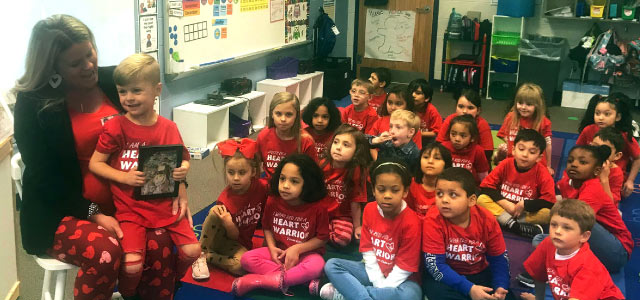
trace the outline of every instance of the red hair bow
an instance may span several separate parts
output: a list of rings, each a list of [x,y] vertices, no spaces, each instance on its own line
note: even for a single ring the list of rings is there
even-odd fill
[[[233,156],[238,150],[246,159],[253,159],[257,151],[257,143],[249,138],[244,138],[239,141],[233,139],[229,139],[219,143],[217,145],[219,153],[224,157]]]

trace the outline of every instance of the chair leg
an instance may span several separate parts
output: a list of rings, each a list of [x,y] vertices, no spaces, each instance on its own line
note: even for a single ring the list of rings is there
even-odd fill
[[[51,300],[51,295],[49,290],[50,288],[51,275],[51,271],[49,270],[45,270],[44,276],[42,289],[41,300]],[[47,297],[48,294],[48,299]]]
[[[56,271],[56,281],[55,292],[55,296],[54,300],[63,300],[64,298],[65,287],[67,271],[65,270],[59,270],[61,271]]]

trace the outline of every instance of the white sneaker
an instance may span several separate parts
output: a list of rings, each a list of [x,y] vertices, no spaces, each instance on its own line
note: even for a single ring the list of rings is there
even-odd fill
[[[206,256],[203,251],[200,256],[192,265],[192,276],[194,280],[204,280],[209,278],[210,276],[206,260]]]
[[[345,300],[344,296],[338,292],[335,288],[332,283],[326,283],[321,289],[319,293],[319,295],[322,299],[327,300]]]

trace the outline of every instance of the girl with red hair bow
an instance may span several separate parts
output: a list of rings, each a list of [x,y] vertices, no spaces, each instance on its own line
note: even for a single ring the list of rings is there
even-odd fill
[[[210,210],[202,226],[200,241],[203,253],[193,265],[193,277],[197,280],[207,279],[209,275],[207,263],[224,270],[234,275],[243,275],[244,273],[240,264],[240,259],[243,254],[253,247],[252,239],[256,226],[261,218],[268,194],[266,181],[260,180],[258,176],[259,156],[256,142],[246,138],[241,139],[231,139],[218,143],[217,148],[224,161],[224,173],[227,186],[218,197],[217,202]]]

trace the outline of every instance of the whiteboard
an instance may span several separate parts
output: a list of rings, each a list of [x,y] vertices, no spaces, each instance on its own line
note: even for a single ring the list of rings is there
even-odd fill
[[[166,25],[164,29],[165,74],[177,74],[226,62],[253,54],[277,49],[281,47],[307,41],[309,4],[307,0],[185,0],[179,1],[167,0],[165,7]]]

